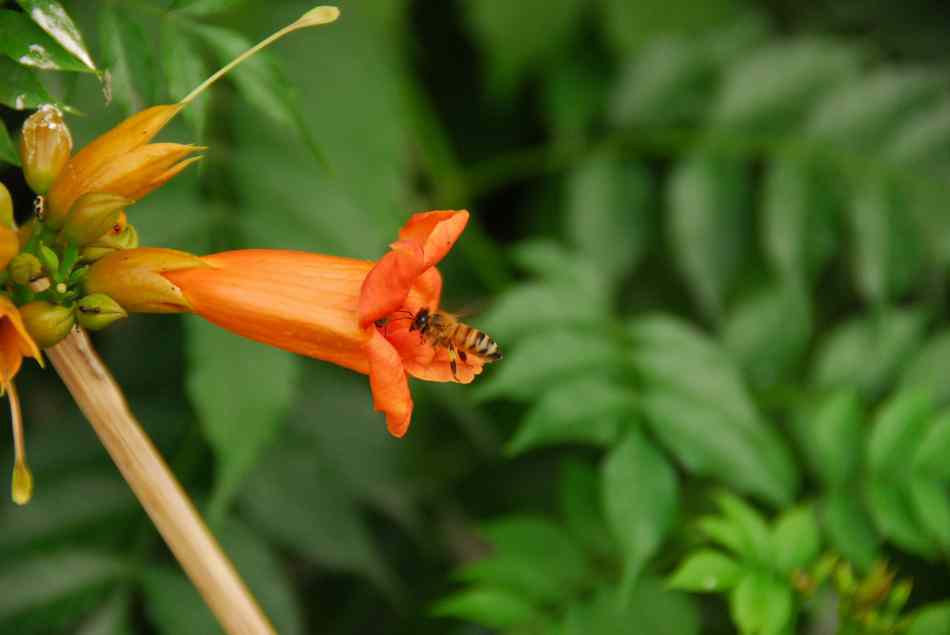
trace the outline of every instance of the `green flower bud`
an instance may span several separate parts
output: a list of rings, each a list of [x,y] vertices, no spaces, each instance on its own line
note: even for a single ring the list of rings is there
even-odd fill
[[[134,202],[121,196],[108,193],[93,192],[81,196],[72,207],[67,217],[62,231],[63,237],[70,242],[79,245],[90,243],[110,232],[116,224],[123,209]]]
[[[38,194],[45,194],[59,175],[70,156],[72,148],[72,138],[60,111],[52,105],[44,105],[23,123],[20,151],[24,175],[31,189]]]
[[[9,228],[14,228],[14,219],[12,198],[7,188],[0,182],[0,224]]]
[[[138,234],[133,225],[127,224],[123,230],[117,234],[110,231],[93,242],[86,245],[80,253],[80,262],[88,263],[93,262],[113,252],[121,250],[132,249],[138,247],[139,241]]]
[[[25,285],[40,276],[42,272],[42,266],[38,258],[32,254],[28,253],[20,253],[12,259],[8,267],[10,275],[14,282],[21,285]]]
[[[48,348],[56,344],[68,334],[75,322],[75,313],[73,309],[49,303],[45,301],[37,300],[19,307],[19,311],[27,331],[40,348]]]
[[[59,258],[55,251],[49,247],[41,243],[39,249],[39,258],[44,267],[49,274],[55,276],[59,270]]]
[[[95,331],[103,329],[116,321],[127,317],[127,312],[114,300],[106,294],[95,293],[84,297],[78,301],[78,321],[84,328]]]

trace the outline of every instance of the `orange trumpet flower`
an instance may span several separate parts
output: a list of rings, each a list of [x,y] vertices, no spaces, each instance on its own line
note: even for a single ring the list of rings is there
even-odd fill
[[[434,347],[410,329],[410,319],[390,319],[392,315],[416,314],[421,308],[438,309],[443,280],[435,265],[448,253],[468,221],[468,211],[434,211],[414,215],[402,229],[390,252],[377,262],[286,250],[240,250],[199,257],[166,249],[132,249],[104,257],[92,266],[86,284],[89,293],[107,293],[128,311],[189,311],[239,335],[293,352],[324,360],[369,375],[375,408],[386,414],[389,433],[402,437],[409,427],[413,405],[406,375],[425,380],[470,382],[482,371],[483,360],[470,355],[453,376],[447,349]]]
[[[49,189],[47,201],[47,222],[55,228],[62,225],[74,202],[84,194],[95,192],[114,194],[135,201],[162,185],[200,157],[185,158],[192,153],[205,149],[200,146],[169,143],[148,143],[183,107],[183,103],[155,106],[134,114],[87,145],[67,162]]]

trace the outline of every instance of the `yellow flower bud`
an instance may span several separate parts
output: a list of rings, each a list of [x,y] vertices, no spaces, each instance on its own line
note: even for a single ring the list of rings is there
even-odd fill
[[[19,253],[20,247],[17,231],[7,226],[0,225],[0,271],[6,268],[12,259]]]
[[[139,240],[137,231],[132,224],[128,224],[117,233],[112,229],[93,242],[86,245],[80,252],[80,262],[92,262],[117,251],[138,248]]]
[[[95,331],[103,329],[116,321],[127,317],[127,313],[113,298],[101,293],[84,296],[77,304],[78,312],[78,321],[84,328]]]
[[[67,335],[75,322],[75,313],[73,309],[38,300],[19,307],[20,314],[27,331],[40,348],[48,348],[56,344]]]
[[[0,224],[9,227],[14,227],[14,215],[12,198],[7,188],[0,182]]]
[[[140,248],[116,251],[97,260],[90,268],[84,284],[88,294],[101,293],[111,297],[128,312],[164,313],[185,312],[191,311],[191,305],[178,287],[161,274],[168,271],[209,266],[198,257],[188,253],[165,248]]]
[[[52,105],[44,105],[24,122],[20,144],[20,152],[24,175],[31,189],[38,194],[45,194],[56,180],[70,156],[72,149],[72,138],[60,111]]]
[[[83,245],[92,242],[110,232],[117,223],[123,209],[134,202],[119,195],[102,192],[84,194],[80,197],[73,206],[66,219],[62,234],[65,239],[77,245]]]
[[[37,257],[29,253],[21,253],[14,257],[9,264],[9,270],[12,280],[17,284],[24,285],[39,277],[42,271],[42,265]]]

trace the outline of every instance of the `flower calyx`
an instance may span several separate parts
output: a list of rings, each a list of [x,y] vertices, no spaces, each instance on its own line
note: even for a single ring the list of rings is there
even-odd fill
[[[88,294],[104,294],[110,297],[127,312],[160,313],[188,312],[192,310],[191,304],[180,288],[162,274],[172,271],[208,267],[207,263],[197,256],[185,252],[162,248],[138,248],[114,252],[99,259],[90,266],[85,282],[85,288]]]
[[[82,327],[95,331],[102,330],[116,321],[126,318],[129,314],[113,299],[104,293],[94,293],[84,297],[77,302],[77,320]]]

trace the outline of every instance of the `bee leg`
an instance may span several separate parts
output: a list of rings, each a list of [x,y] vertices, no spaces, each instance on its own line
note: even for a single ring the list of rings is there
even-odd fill
[[[451,343],[448,347],[448,349],[450,360],[450,366],[454,380],[457,382],[459,381],[457,373],[456,351],[454,347]]]

